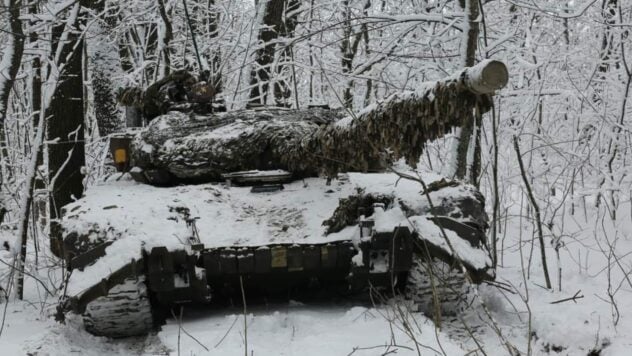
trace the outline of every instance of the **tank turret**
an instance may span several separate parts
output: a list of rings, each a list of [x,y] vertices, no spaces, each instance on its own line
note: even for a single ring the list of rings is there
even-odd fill
[[[205,182],[221,180],[223,174],[239,171],[282,169],[293,173],[297,178],[322,174],[333,177],[339,172],[384,170],[395,160],[404,157],[409,165],[415,166],[426,142],[443,136],[453,128],[462,126],[464,122],[488,111],[491,106],[491,94],[506,85],[508,78],[507,70],[502,62],[489,60],[443,80],[425,84],[413,92],[394,94],[382,102],[355,113],[344,110],[315,107],[298,110],[266,107],[222,113],[203,112],[199,110],[200,103],[187,101],[192,96],[187,89],[175,90],[183,85],[169,82],[159,82],[165,89],[150,87],[142,100],[144,112],[152,107],[151,123],[133,138],[130,149],[131,167],[136,167],[134,176],[153,184],[163,185],[184,182]],[[148,97],[156,93],[163,99],[162,115],[154,116],[156,100]]]

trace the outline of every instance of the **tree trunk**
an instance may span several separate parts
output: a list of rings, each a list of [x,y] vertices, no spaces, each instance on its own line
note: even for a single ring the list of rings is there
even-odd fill
[[[219,44],[211,53],[206,60],[210,63],[210,73],[211,83],[218,96],[223,90],[223,83],[221,69],[221,54]],[[219,25],[220,13],[217,7],[215,0],[208,0],[207,7],[210,15],[206,17],[207,24],[207,28],[211,41],[215,41],[219,35]]]
[[[31,209],[33,202],[34,191],[37,173],[38,162],[41,156],[41,148],[43,140],[44,120],[39,120],[35,137],[33,144],[31,156],[26,177],[26,185],[21,196],[21,211],[17,234],[20,239],[20,249],[16,265],[17,274],[15,288],[17,298],[23,300],[24,280],[24,271],[26,259],[28,234],[29,231],[28,226],[31,215]]]
[[[301,2],[295,0],[269,0],[264,6],[263,24],[265,27],[259,32],[259,40],[263,43],[263,47],[257,50],[255,66],[251,73],[251,78],[250,83],[252,87],[250,93],[250,104],[266,104],[270,93],[270,84],[274,78],[273,77],[272,66],[274,62],[276,46],[274,42],[280,37],[286,37],[292,35],[296,26],[297,16],[297,10]],[[276,106],[288,107],[289,99],[291,96],[291,89],[287,82],[279,78],[273,83],[273,93]],[[290,49],[286,47],[281,54],[284,58],[288,58]],[[280,64],[275,73],[278,75],[283,70],[284,66]],[[283,16],[287,13],[291,13],[290,17]]]
[[[602,5],[602,16],[604,21],[605,27],[604,33],[602,37],[602,46],[600,56],[600,61],[598,71],[601,73],[608,73],[610,66],[610,62],[613,52],[614,34],[613,28],[616,22],[618,0],[603,0]]]
[[[481,117],[472,112],[472,120],[466,120],[461,128],[458,140],[458,145],[456,149],[456,170],[454,173],[456,178],[461,179],[476,185],[477,176],[480,171],[480,150],[475,149],[476,142],[480,141],[480,126],[482,122]],[[479,31],[479,25],[478,21],[479,13],[479,0],[458,0],[467,17],[468,31],[463,34],[462,49],[462,62],[465,67],[470,67],[474,65],[476,61],[476,54]],[[473,149],[471,162],[467,162],[470,149]],[[470,142],[474,135],[475,144],[471,146]],[[478,157],[475,156],[478,151]],[[471,166],[467,166],[471,163]]]
[[[0,155],[0,159],[7,157],[7,152],[5,132],[4,128],[6,116],[8,112],[9,98],[14,82],[21,64],[24,47],[24,41],[25,37],[22,30],[22,24],[20,17],[21,0],[9,0],[8,5],[8,16],[10,33],[7,45],[3,44],[4,52],[2,59],[0,61]],[[5,212],[4,204],[0,201],[0,216]],[[0,172],[0,190],[1,192],[3,179]]]
[[[85,164],[83,94],[82,55],[83,41],[79,39],[76,29],[81,28],[80,22],[85,20],[77,20],[74,25],[75,31],[68,31],[68,39],[66,43],[60,43],[60,39],[63,32],[63,26],[54,26],[52,37],[53,51],[58,46],[63,46],[60,57],[64,65],[64,69],[59,78],[59,84],[56,88],[46,114],[49,119],[47,126],[47,141],[53,141],[48,144],[48,162],[49,178],[51,185],[51,219],[56,219],[60,217],[60,208],[75,199],[81,197],[83,190],[83,177],[80,170]]]
[[[25,37],[22,30],[22,24],[20,18],[21,0],[10,0],[8,3],[8,16],[10,32],[9,41],[4,48],[4,53],[0,63],[0,160],[6,159],[7,155],[6,138],[6,134],[4,129],[6,116],[8,112],[9,99],[12,88],[20,67],[24,48],[24,41]],[[16,286],[20,287],[17,283],[23,276],[24,253],[16,261],[15,267],[17,271]],[[3,198],[0,202],[0,224],[7,212]],[[26,251],[26,241],[21,240],[20,251]],[[22,296],[21,288],[16,288],[16,294],[20,300]],[[3,179],[0,171],[0,194],[2,193]]]
[[[162,65],[164,69],[161,73],[161,76],[164,77],[170,74],[171,67],[170,42],[173,37],[173,33],[171,21],[169,17],[170,14],[167,11],[163,0],[158,0],[157,2],[160,16],[162,20],[164,28],[163,41],[160,45],[160,50],[157,56],[162,56]]]
[[[100,21],[90,28],[90,39],[87,45],[90,69],[93,97],[94,112],[97,126],[101,137],[107,136],[122,129],[123,125],[122,116],[116,102],[116,86],[112,78],[122,75],[119,63],[123,62],[118,58],[118,50],[115,46],[111,44],[107,37],[110,32],[116,27],[116,16],[106,14],[104,20]],[[94,1],[93,9],[99,14],[105,10],[105,4],[104,0]]]
[[[33,119],[33,127],[39,127],[40,116],[40,112],[42,105],[42,65],[40,55],[33,55],[31,67],[32,74],[31,83],[31,103]],[[34,193],[33,209],[38,222],[41,227],[46,226],[48,197],[47,193],[39,194]],[[44,192],[46,187],[45,177],[36,170],[35,175],[35,180],[33,188],[37,191]],[[29,35],[29,41],[32,47],[39,49],[39,34],[35,31],[31,31]],[[44,165],[44,159],[42,150],[40,146],[37,156],[37,167]],[[29,14],[33,15],[38,13],[38,2],[33,2],[29,7]],[[32,26],[36,23],[34,21],[29,24]]]
[[[344,18],[343,37],[341,43],[341,62],[343,74],[350,76],[353,71],[353,63],[358,51],[359,45],[363,37],[365,36],[368,44],[368,30],[365,24],[361,25],[361,30],[354,34],[353,28],[351,23],[352,17],[351,9],[349,0],[345,0],[343,3],[345,13],[344,14]],[[351,77],[347,77],[346,84],[342,97],[344,106],[350,110],[353,106],[353,97],[354,81]],[[368,16],[367,12],[371,5],[370,0],[367,0],[364,8],[364,15]]]

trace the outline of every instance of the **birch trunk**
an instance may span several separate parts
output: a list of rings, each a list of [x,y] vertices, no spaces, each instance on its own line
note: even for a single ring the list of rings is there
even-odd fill
[[[456,155],[455,170],[454,174],[456,178],[464,180],[475,185],[480,167],[480,150],[477,158],[475,154],[476,137],[473,145],[471,141],[474,136],[478,137],[481,122],[480,113],[472,112],[472,120],[466,120],[460,130],[456,152],[452,152]],[[466,16],[466,21],[467,25],[463,34],[462,49],[462,62],[464,67],[470,67],[474,65],[476,61],[476,54],[479,31],[479,25],[478,18],[480,13],[478,0],[458,0]]]
[[[24,49],[24,42],[25,38],[22,28],[22,22],[20,19],[20,9],[22,5],[21,0],[4,0],[4,5],[8,12],[8,16],[10,33],[8,37],[9,41],[6,45],[3,45],[3,55],[0,61],[0,155],[0,160],[7,158],[6,136],[4,127],[7,113],[8,113],[9,97],[20,66]],[[3,217],[6,210],[4,206],[4,202],[0,201],[0,218]],[[0,171],[0,192],[2,189],[3,177]]]

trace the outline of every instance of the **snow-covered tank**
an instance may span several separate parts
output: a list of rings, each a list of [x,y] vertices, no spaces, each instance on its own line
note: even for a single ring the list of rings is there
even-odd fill
[[[82,198],[64,207],[62,220],[54,224],[52,251],[67,262],[68,272],[59,316],[68,311],[83,314],[86,328],[94,334],[116,337],[144,334],[159,322],[159,313],[184,303],[219,303],[253,297],[307,299],[319,296],[376,292],[413,298],[424,310],[431,310],[430,303],[439,300],[452,307],[460,303],[453,290],[460,290],[467,274],[468,283],[478,283],[495,278],[484,232],[488,223],[482,195],[472,186],[408,168],[395,169],[392,163],[403,157],[413,168],[426,141],[440,136],[490,107],[492,93],[506,84],[508,72],[502,63],[490,60],[439,82],[428,83],[415,92],[396,95],[356,114],[322,108],[295,110],[263,108],[223,113],[200,112],[188,104],[186,94],[140,130],[111,137],[112,158],[120,172],[89,188]],[[434,299],[431,291],[447,293]]]

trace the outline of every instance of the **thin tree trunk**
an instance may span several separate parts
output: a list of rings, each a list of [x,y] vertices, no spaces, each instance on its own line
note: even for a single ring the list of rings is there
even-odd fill
[[[343,3],[345,13],[344,16],[343,39],[341,43],[341,62],[343,74],[349,76],[353,71],[353,64],[358,51],[359,45],[365,34],[368,42],[368,30],[365,24],[361,24],[361,30],[354,34],[351,19],[352,14],[351,13],[350,0],[345,0]],[[354,80],[348,76],[346,79],[347,84],[343,92],[342,98],[344,106],[349,109],[353,109],[353,98]],[[368,10],[371,5],[370,0],[367,0],[364,7],[364,12],[365,16],[368,16]]]
[[[24,268],[26,259],[28,235],[28,225],[31,214],[31,208],[33,201],[33,196],[37,173],[37,170],[43,138],[45,118],[39,118],[36,135],[33,145],[30,162],[28,168],[26,179],[26,185],[21,195],[21,209],[20,218],[17,235],[20,239],[20,245],[19,258],[17,259],[16,270],[18,271],[16,279],[16,295],[18,299],[23,300],[24,282]]]
[[[498,136],[497,115],[495,106],[492,106],[492,125],[493,147],[493,164],[492,168],[493,172],[493,194],[494,196],[493,205],[492,234],[492,257],[493,267],[496,268],[498,264],[498,236],[499,202],[498,169],[498,156],[499,152],[498,147]]]
[[[171,68],[170,43],[173,37],[173,32],[172,27],[171,20],[167,11],[163,0],[157,0],[160,17],[163,23],[164,28],[163,41],[160,45],[161,51],[157,54],[162,57],[163,66],[162,77],[166,77],[170,72]]]
[[[514,147],[517,157],[521,173],[521,175],[527,191],[529,199],[534,211],[540,248],[541,258],[546,287],[550,290],[552,288],[548,268],[546,256],[541,215],[539,206],[533,194],[524,166],[518,142],[518,138],[514,135],[513,139]]]
[[[475,152],[472,161],[468,162],[468,155],[470,148],[470,142],[473,136],[479,136],[482,121],[478,116],[474,116],[474,120],[467,120],[461,128],[456,149],[455,176],[459,179],[463,179],[469,183],[476,184],[478,174],[480,171],[480,150],[478,150],[478,158],[476,155],[476,150],[474,147]],[[479,0],[459,0],[459,3],[467,17],[467,30],[463,35],[461,60],[464,67],[470,67],[474,65],[476,61],[476,54],[479,31],[479,25],[478,21],[479,13]],[[480,137],[476,137],[475,142],[480,141]],[[469,163],[473,164],[468,167]]]
[[[10,33],[7,44],[3,44],[4,54],[0,62],[0,137],[4,145],[4,123],[8,109],[8,104],[9,96],[20,66],[24,48],[24,43],[25,37],[22,28],[22,24],[20,17],[21,0],[8,0],[8,14]]]
[[[90,27],[90,40],[87,46],[88,57],[86,62],[90,67],[91,80],[93,95],[93,104],[96,124],[98,128],[100,137],[105,137],[112,133],[119,131],[124,126],[121,113],[115,99],[116,97],[116,87],[114,83],[113,78],[121,76],[120,63],[123,61],[118,57],[119,53],[115,45],[111,44],[107,37],[110,32],[114,30],[117,24],[117,17],[110,14],[105,14],[104,20]],[[93,9],[98,13],[102,13],[105,9],[105,2],[102,0],[93,2]]]
[[[210,74],[211,83],[217,94],[223,91],[223,80],[221,70],[221,52],[219,44],[216,49],[212,50],[210,55],[207,59],[210,63]],[[217,7],[215,0],[208,0],[207,7],[209,14],[206,18],[207,22],[207,28],[211,41],[215,41],[219,35],[219,27],[220,13]]]
[[[4,0],[7,7],[10,33],[8,37],[8,43],[3,44],[4,52],[2,59],[0,61],[0,155],[0,159],[4,159],[8,156],[6,144],[5,121],[8,110],[9,97],[16,77],[21,64],[24,47],[25,37],[22,28],[22,23],[20,19],[20,9],[22,5],[21,0]],[[4,216],[5,209],[4,204],[0,201],[0,216]],[[2,174],[0,171],[0,190],[1,192],[3,180]]]

